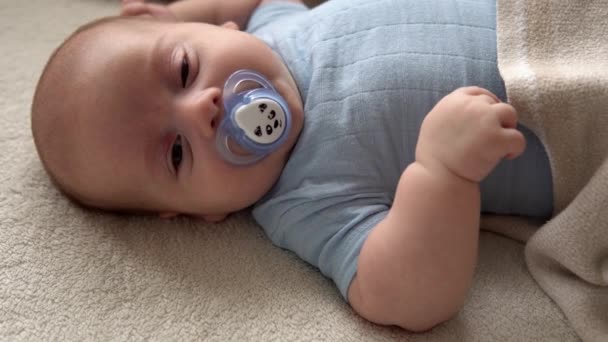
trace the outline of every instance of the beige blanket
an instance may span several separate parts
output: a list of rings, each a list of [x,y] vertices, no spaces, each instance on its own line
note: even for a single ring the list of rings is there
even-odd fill
[[[607,160],[608,152],[608,0],[498,0],[499,65],[507,87],[510,102],[518,109],[522,121],[535,131],[548,148],[554,180],[556,217],[541,227],[527,242],[525,251],[527,264],[534,278],[563,311],[581,338],[591,341],[608,341],[608,164]],[[503,233],[511,235],[507,228]]]

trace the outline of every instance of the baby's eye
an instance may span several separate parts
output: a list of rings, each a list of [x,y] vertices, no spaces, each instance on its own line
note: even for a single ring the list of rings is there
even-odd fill
[[[181,136],[179,135],[178,135],[175,140],[171,148],[171,158],[173,169],[174,169],[176,174],[178,173],[182,160],[183,151],[182,146]]]
[[[187,84],[189,73],[189,59],[187,54],[185,54],[182,60],[181,69],[181,75],[182,87],[185,88]]]

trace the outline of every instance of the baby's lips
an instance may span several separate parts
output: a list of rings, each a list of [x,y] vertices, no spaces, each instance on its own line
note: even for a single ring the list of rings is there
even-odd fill
[[[216,116],[213,118],[212,123],[213,128],[216,130],[218,129],[224,117],[224,108],[223,101],[220,99],[218,104],[216,104],[218,108],[218,112]]]

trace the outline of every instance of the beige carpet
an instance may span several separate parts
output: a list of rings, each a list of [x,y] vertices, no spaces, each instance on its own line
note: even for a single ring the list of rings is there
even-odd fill
[[[236,215],[221,225],[208,225],[189,219],[165,221],[149,217],[129,217],[86,211],[74,207],[50,185],[35,154],[29,127],[29,107],[35,83],[44,63],[54,47],[77,26],[91,19],[116,12],[118,0],[42,0],[16,1],[0,0],[0,161],[0,340],[135,340],[284,341],[315,340],[346,341],[572,341],[579,340],[559,309],[536,284],[526,269],[522,244],[490,233],[482,233],[479,264],[474,286],[465,308],[458,317],[426,334],[413,335],[398,329],[373,325],[356,316],[342,300],[332,283],[290,253],[272,246],[246,213]]]

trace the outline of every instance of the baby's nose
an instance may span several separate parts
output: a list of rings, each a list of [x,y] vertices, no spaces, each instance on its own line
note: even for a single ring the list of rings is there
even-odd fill
[[[191,99],[188,102],[186,110],[186,117],[190,123],[196,125],[204,137],[209,138],[213,138],[221,116],[221,108],[222,104],[221,97],[222,94],[220,89],[216,87],[210,87],[192,95]]]

